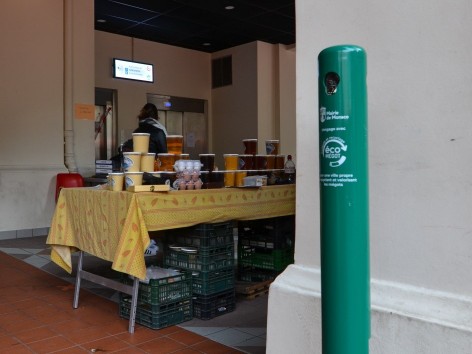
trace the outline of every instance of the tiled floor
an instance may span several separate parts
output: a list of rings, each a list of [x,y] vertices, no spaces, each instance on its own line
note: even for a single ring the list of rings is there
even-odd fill
[[[74,274],[70,275],[49,260],[50,251],[45,243],[46,236],[0,241],[0,250],[13,258],[0,252],[0,296],[2,300],[0,306],[0,353],[69,353],[90,352],[143,353],[247,353],[260,354],[265,352],[267,295],[251,300],[238,300],[236,310],[208,321],[196,319],[174,326],[159,330],[152,330],[138,324],[134,334],[128,334],[128,321],[118,316],[118,295],[115,291],[84,281],[82,288],[89,291],[81,291],[78,310],[72,308]],[[110,268],[108,263],[93,257],[85,257],[84,268],[92,267],[94,272],[110,277],[116,276]]]

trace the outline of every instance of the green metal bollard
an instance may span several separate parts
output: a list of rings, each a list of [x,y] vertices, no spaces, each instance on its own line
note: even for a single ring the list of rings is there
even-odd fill
[[[369,226],[368,158],[366,62],[366,53],[361,47],[349,45],[341,45],[324,49],[318,56],[319,70],[319,114],[321,249],[322,329],[322,342],[323,354],[369,354],[370,322]]]

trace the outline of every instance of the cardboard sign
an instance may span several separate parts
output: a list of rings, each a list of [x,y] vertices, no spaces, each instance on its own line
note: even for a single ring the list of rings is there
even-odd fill
[[[91,104],[75,104],[74,110],[75,112],[75,118],[78,119],[91,120],[95,120],[95,106]]]

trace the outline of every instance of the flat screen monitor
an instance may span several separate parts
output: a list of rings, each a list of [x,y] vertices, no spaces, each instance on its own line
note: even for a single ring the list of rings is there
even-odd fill
[[[131,61],[121,59],[113,58],[113,77],[115,78],[131,80],[153,83],[154,81],[153,64]]]

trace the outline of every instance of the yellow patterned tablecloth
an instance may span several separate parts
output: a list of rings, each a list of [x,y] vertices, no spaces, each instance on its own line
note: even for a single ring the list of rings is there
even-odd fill
[[[135,193],[127,192],[115,192],[90,188],[69,188],[61,190],[46,243],[51,245],[51,259],[71,274],[72,268],[71,253],[79,249],[98,257],[112,262],[112,269],[144,279],[146,272],[144,253],[150,241],[148,231],[154,231],[191,226],[201,223],[213,223],[234,220],[248,220],[290,215],[295,214],[295,184],[257,188],[228,188],[190,191],[150,192]]]

